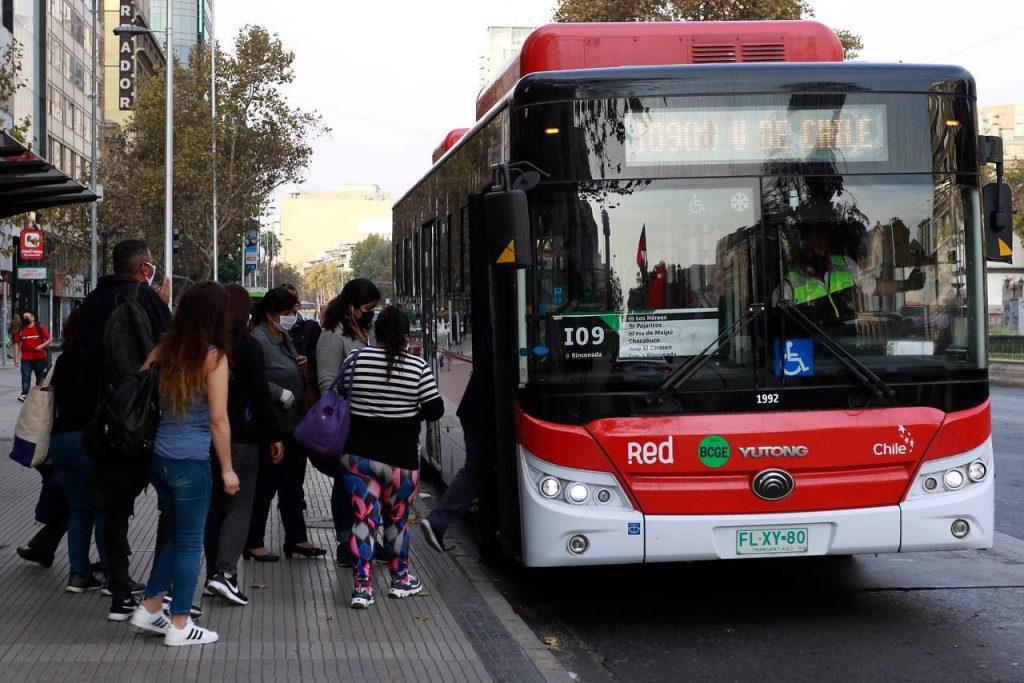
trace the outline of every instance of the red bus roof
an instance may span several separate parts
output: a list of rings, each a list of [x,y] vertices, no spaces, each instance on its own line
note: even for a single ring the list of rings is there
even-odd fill
[[[450,131],[445,137],[440,145],[432,152],[432,162],[435,163],[469,131],[469,128],[458,128]]]
[[[478,120],[509,92],[523,76],[535,72],[622,66],[749,62],[814,62],[843,60],[843,48],[834,32],[819,22],[809,21],[735,21],[731,22],[636,22],[614,23],[555,23],[538,28],[529,35],[519,52],[478,96],[476,110]]]

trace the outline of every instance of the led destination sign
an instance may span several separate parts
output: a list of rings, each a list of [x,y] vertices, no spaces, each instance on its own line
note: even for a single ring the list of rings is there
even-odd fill
[[[627,113],[625,120],[625,152],[627,165],[634,166],[822,161],[869,162],[887,161],[889,157],[885,105],[849,105],[840,109],[832,108],[792,110],[784,106],[706,109],[654,109],[644,113]]]

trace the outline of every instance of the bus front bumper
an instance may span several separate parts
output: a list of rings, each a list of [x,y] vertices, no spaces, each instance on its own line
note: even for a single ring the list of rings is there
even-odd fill
[[[539,493],[537,467],[565,482],[582,481],[592,488],[614,482],[612,475],[581,470],[572,470],[544,463],[520,449],[520,491],[524,565],[536,567],[732,559],[752,557],[838,555],[991,548],[994,536],[994,475],[990,440],[978,448],[955,457],[925,462],[917,481],[922,481],[932,472],[941,473],[980,459],[990,468],[985,479],[959,490],[925,494],[913,488],[904,503],[891,506],[814,512],[746,515],[645,515],[627,506],[570,505],[563,496],[552,500]],[[960,539],[953,534],[953,524],[966,521],[968,532]],[[780,539],[780,534],[796,542],[762,543],[761,539]]]

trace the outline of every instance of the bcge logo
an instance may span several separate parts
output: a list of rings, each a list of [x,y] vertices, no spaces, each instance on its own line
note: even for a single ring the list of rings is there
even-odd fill
[[[674,463],[673,446],[673,440],[670,435],[665,441],[660,443],[652,441],[640,442],[627,442],[627,464],[650,465],[659,462],[663,464],[670,464]]]

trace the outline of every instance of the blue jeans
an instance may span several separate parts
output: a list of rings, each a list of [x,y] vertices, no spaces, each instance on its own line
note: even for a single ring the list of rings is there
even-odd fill
[[[46,359],[32,360],[26,360],[22,358],[20,361],[21,379],[21,394],[26,396],[31,386],[31,376],[34,371],[37,384],[42,381],[45,375],[47,367],[47,363]]]
[[[155,455],[148,469],[151,481],[173,528],[173,532],[155,560],[146,589],[146,597],[155,597],[168,592],[173,585],[174,592],[170,610],[171,616],[189,614],[202,559],[204,531],[210,502],[212,481],[211,466],[208,457],[201,460],[177,460]]]
[[[52,434],[48,453],[54,468],[54,474],[69,502],[68,540],[67,544],[71,574],[83,576],[92,576],[89,558],[91,538],[94,534],[104,574],[107,574],[107,561],[103,539],[103,516],[95,512],[90,501],[88,483],[94,464],[93,458],[82,445],[82,431],[72,431]]]

